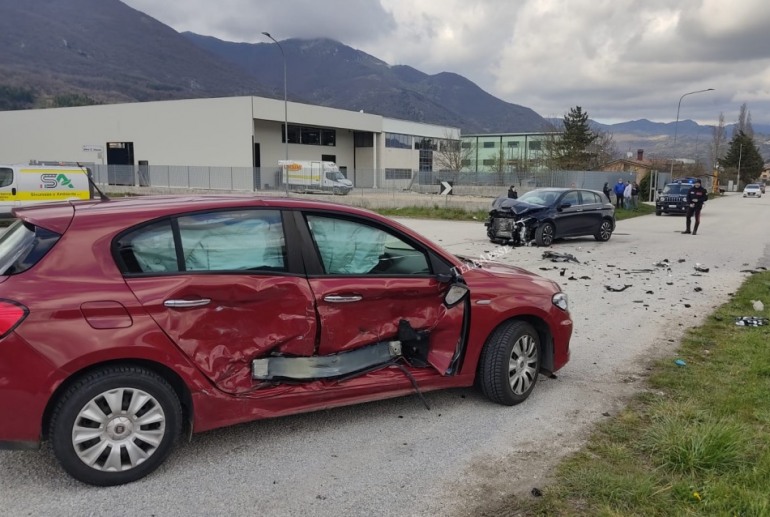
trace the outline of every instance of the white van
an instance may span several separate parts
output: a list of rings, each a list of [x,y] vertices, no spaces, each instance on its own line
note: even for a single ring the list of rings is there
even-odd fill
[[[307,192],[331,192],[336,195],[346,195],[352,190],[353,186],[352,182],[346,178],[334,162],[324,161],[280,160],[279,164],[282,171],[282,181],[292,189]]]
[[[22,165],[0,165],[0,216],[9,216],[12,208],[34,203],[66,200],[71,199],[93,199],[93,186],[89,180],[90,170],[84,167],[68,166]]]

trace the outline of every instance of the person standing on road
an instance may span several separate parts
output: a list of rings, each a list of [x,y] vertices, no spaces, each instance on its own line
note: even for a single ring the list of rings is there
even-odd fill
[[[515,185],[511,185],[508,191],[508,198],[513,199],[517,199],[518,195]]]
[[[623,183],[622,179],[619,178],[613,189],[616,197],[616,208],[621,208],[623,203],[624,193],[625,187]]]
[[[631,183],[631,203],[633,210],[638,210],[639,190],[639,186],[635,181]]]
[[[603,187],[603,192],[607,199],[611,202],[611,190],[608,182],[605,182],[604,186]]]
[[[700,215],[703,205],[708,200],[708,192],[701,185],[701,181],[696,179],[692,188],[691,187],[686,196],[688,207],[686,217],[686,230],[681,233],[686,234],[691,234],[696,235],[700,224]],[[692,231],[690,231],[691,225],[691,219],[694,214],[695,220],[695,224]]]

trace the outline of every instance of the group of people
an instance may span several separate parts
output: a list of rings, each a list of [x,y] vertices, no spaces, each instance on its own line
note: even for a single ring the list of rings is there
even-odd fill
[[[616,208],[622,208],[636,210],[638,209],[639,197],[639,185],[635,182],[624,181],[619,178],[612,190],[609,186],[609,182],[605,182],[603,189],[603,191],[608,200],[612,201],[611,194],[615,194],[615,204]]]

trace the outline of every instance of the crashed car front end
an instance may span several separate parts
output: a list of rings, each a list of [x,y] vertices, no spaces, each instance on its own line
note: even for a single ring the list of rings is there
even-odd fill
[[[517,246],[528,245],[535,240],[535,233],[540,221],[535,215],[545,207],[529,204],[502,197],[495,200],[491,211],[485,224],[490,241],[500,244],[505,244]]]

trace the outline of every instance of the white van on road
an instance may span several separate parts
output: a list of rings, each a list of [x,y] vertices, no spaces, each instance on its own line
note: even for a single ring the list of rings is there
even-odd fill
[[[35,165],[19,164],[15,165],[0,165],[0,216],[8,216],[14,207],[43,202],[59,201],[71,199],[92,199],[94,190],[89,180],[90,170],[84,167]]]

